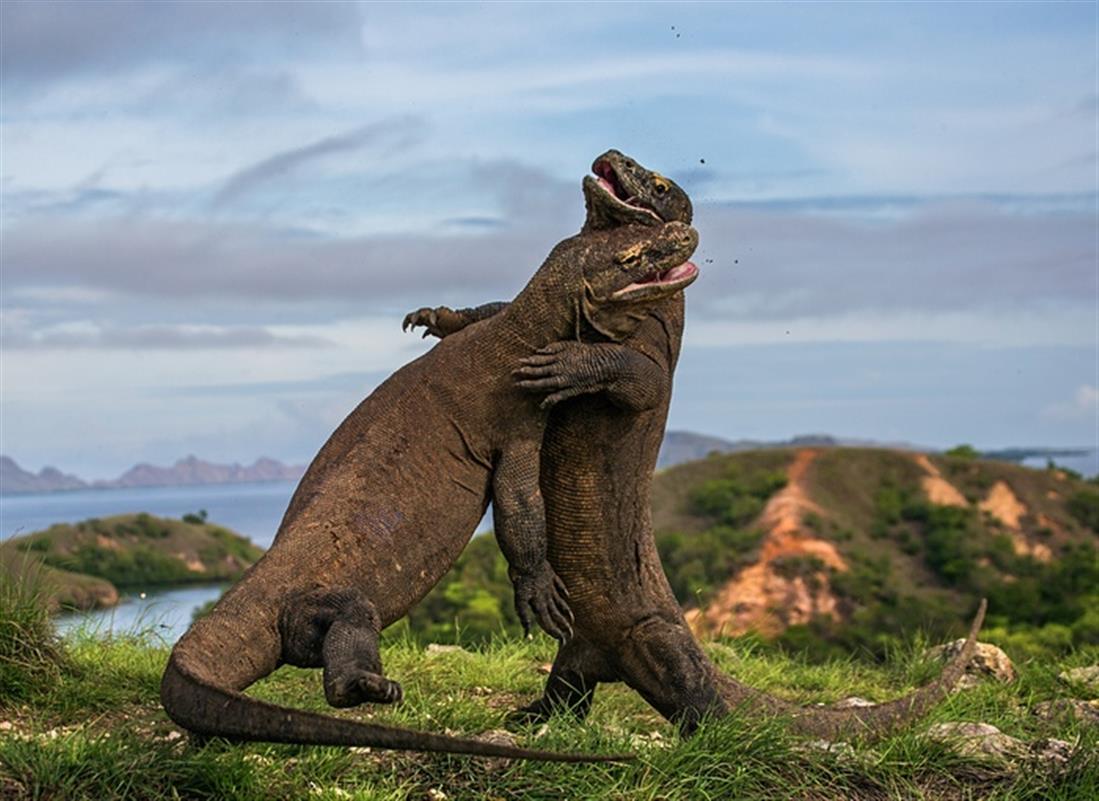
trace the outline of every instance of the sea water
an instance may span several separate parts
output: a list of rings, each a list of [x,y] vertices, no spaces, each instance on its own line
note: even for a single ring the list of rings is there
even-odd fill
[[[296,486],[293,481],[195,486],[114,489],[43,493],[0,497],[0,540],[44,529],[55,523],[69,523],[121,514],[144,512],[158,516],[180,518],[185,514],[206,510],[210,522],[230,528],[265,549],[270,546]],[[219,583],[167,587],[128,587],[118,605],[109,609],[63,614],[55,619],[62,633],[79,628],[106,635],[112,633],[138,633],[172,644],[183,634],[191,623],[194,611],[209,601],[217,599],[227,585]],[[483,531],[490,527],[491,516],[486,515],[477,531]]]

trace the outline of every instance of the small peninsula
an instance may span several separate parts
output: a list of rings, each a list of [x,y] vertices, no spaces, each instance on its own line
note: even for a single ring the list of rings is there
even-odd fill
[[[158,587],[194,583],[235,580],[262,555],[262,550],[244,537],[224,527],[207,522],[203,511],[177,520],[139,513],[54,525],[49,528],[0,543],[0,578],[19,578],[33,574],[38,577],[48,606],[53,613],[65,609],[85,610],[111,607],[119,602],[119,589]]]

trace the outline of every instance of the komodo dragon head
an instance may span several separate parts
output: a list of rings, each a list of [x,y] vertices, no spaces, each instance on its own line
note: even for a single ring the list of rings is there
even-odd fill
[[[614,340],[626,337],[655,304],[680,292],[698,277],[698,267],[687,260],[698,244],[698,233],[683,222],[669,222],[654,228],[632,224],[597,230],[587,230],[558,244],[533,279],[511,305],[510,313],[526,316],[532,306],[541,308],[548,302],[560,310],[550,314],[539,312],[539,317],[550,318],[558,314],[564,327],[554,333],[555,338],[582,337],[583,332],[593,329]]]
[[[647,169],[619,151],[611,149],[594,160],[592,167],[593,175],[584,177],[583,186],[587,210],[584,230],[595,230],[627,224],[655,225],[675,221],[691,224],[693,214],[692,204],[687,194],[674,182],[658,173]]]

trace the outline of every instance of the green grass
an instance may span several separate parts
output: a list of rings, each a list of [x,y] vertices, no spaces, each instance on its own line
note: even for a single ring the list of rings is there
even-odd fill
[[[1035,704],[1073,691],[1055,676],[1063,668],[1095,661],[1096,654],[1078,653],[1057,664],[1023,662],[1013,686],[987,684],[950,698],[910,730],[875,744],[853,743],[853,751],[827,752],[790,735],[780,720],[753,720],[737,714],[705,724],[697,735],[685,741],[632,692],[618,684],[600,687],[591,717],[582,724],[564,716],[518,733],[519,742],[553,750],[639,754],[636,763],[577,766],[352,749],[192,741],[165,717],[156,698],[167,649],[135,636],[105,639],[77,633],[47,655],[53,666],[47,673],[29,672],[21,697],[1,696],[0,717],[14,726],[0,737],[0,797],[39,799],[348,799],[430,799],[432,789],[451,799],[767,799],[774,798],[867,799],[918,798],[1087,799],[1099,795],[1099,732],[1071,721],[1050,722],[1031,714]],[[336,713],[383,723],[467,735],[502,728],[505,712],[537,695],[545,678],[538,668],[553,657],[553,643],[545,638],[530,641],[496,638],[471,651],[427,654],[418,642],[389,637],[382,652],[387,672],[404,683],[406,700],[395,708],[373,707]],[[716,664],[749,684],[804,702],[831,702],[850,695],[885,701],[936,674],[917,646],[896,654],[883,666],[841,660],[815,665],[743,643],[710,645]],[[1076,759],[1060,772],[1021,769],[961,758],[923,736],[928,724],[954,720],[983,721],[1026,741],[1053,736],[1078,744]],[[326,711],[318,671],[283,668],[251,690],[255,696],[287,705]]]

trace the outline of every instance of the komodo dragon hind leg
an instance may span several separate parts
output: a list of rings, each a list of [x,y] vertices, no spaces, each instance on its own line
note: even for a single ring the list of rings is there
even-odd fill
[[[728,709],[708,668],[708,664],[685,624],[652,615],[634,625],[617,655],[618,668],[624,682],[644,697],[646,701],[670,721],[676,723],[684,736],[690,735],[706,717],[726,714]]]
[[[298,667],[324,667],[323,683],[327,702],[334,707],[351,707],[365,702],[394,703],[402,698],[400,684],[383,677],[379,646],[380,622],[375,607],[361,591],[349,588],[310,591],[287,599],[280,620],[284,662]]]
[[[590,711],[596,686],[600,682],[614,681],[617,677],[611,665],[602,652],[579,635],[559,647],[542,697],[533,702],[510,713],[507,720],[510,725],[519,725],[543,722],[556,712],[567,711],[580,720],[584,719]]]

